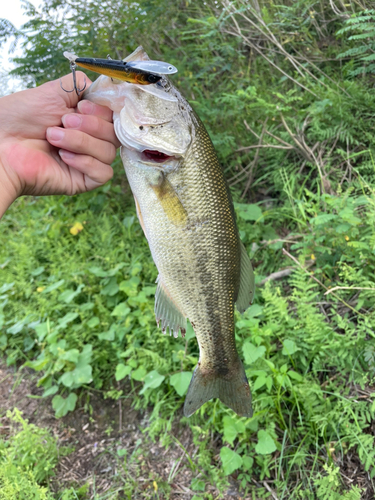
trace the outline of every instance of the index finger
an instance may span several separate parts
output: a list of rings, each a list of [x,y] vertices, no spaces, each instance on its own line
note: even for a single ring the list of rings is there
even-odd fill
[[[78,110],[81,114],[88,115],[94,115],[99,118],[106,120],[104,121],[112,122],[113,115],[113,111],[108,107],[96,104],[88,100],[84,99],[79,102],[77,106]]]

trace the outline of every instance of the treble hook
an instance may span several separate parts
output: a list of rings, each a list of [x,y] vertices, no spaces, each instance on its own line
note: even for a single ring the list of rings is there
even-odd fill
[[[63,88],[61,78],[60,81],[60,86],[65,92],[70,93],[74,91],[76,92],[77,96],[79,96],[85,89],[87,84],[86,79],[85,77],[84,81],[84,85],[82,89],[78,88],[76,78],[76,68],[77,66],[74,61],[70,61],[70,67],[72,72],[73,80],[73,89],[71,90],[67,90]]]

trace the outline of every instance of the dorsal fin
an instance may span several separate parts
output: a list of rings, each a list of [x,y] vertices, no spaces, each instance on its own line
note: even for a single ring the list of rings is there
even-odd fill
[[[139,61],[147,61],[151,59],[149,57],[142,46],[138,46],[132,53],[123,59],[124,62]]]

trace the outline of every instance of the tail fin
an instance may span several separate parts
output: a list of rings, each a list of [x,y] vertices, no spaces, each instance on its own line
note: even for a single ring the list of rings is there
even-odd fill
[[[189,417],[196,411],[206,402],[213,398],[218,398],[225,404],[239,415],[248,417],[252,417],[251,398],[250,387],[241,361],[239,359],[237,364],[223,377],[218,373],[213,374],[212,371],[205,373],[199,365],[195,368],[192,379],[189,386],[184,406],[184,415]]]

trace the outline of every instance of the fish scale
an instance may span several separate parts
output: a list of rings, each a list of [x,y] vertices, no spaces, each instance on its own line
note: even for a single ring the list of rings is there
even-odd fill
[[[188,103],[168,80],[164,78],[162,88],[150,84],[145,95],[131,84],[124,84],[124,101],[115,105],[108,92],[108,104],[113,108],[116,132],[122,144],[121,155],[130,186],[136,202],[138,216],[149,244],[153,259],[159,272],[155,303],[156,318],[163,330],[177,335],[179,329],[184,336],[188,318],[195,332],[199,346],[200,356],[187,393],[184,409],[185,416],[191,415],[205,402],[216,396],[240,415],[251,416],[251,395],[243,366],[236,349],[234,330],[234,314],[235,302],[241,312],[249,306],[254,294],[254,280],[250,260],[240,240],[230,193],[212,143],[202,123]],[[95,83],[84,96],[105,105],[100,83]],[[162,110],[163,90],[168,95],[167,116]],[[149,117],[152,127],[144,126],[145,117]],[[160,156],[158,146],[162,142],[164,156]],[[127,103],[136,113],[125,112]],[[137,56],[148,57],[138,49]],[[158,126],[158,116],[164,127]],[[156,161],[151,161],[153,149]],[[109,89],[107,81],[103,87]]]

